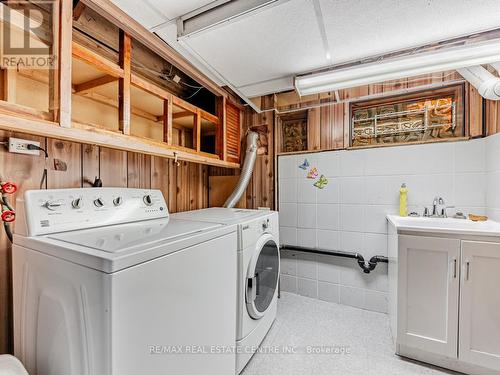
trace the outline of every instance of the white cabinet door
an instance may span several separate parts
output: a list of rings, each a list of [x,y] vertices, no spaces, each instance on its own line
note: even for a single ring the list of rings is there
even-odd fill
[[[460,311],[460,329],[459,354],[462,361],[493,369],[500,370],[500,244],[482,242],[462,241],[462,279]]]
[[[400,235],[399,239],[398,322],[398,336],[397,340],[399,344],[451,358],[457,358],[458,330],[459,284],[459,272],[460,240],[418,236],[412,236]]]

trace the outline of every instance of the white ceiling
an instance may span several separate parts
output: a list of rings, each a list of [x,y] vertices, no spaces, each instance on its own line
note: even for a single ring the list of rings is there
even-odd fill
[[[293,75],[340,63],[469,34],[500,27],[500,0],[281,0],[256,12],[248,14],[178,41],[174,19],[211,2],[206,0],[149,0],[142,2],[130,0],[112,0],[146,26],[153,30],[167,42],[219,82],[224,82],[249,97],[292,88]],[[322,22],[326,33],[326,41],[321,36]],[[331,54],[331,60],[327,60],[327,53]]]
[[[162,24],[172,22],[177,18],[185,14],[202,7],[214,1],[215,0],[139,0],[113,0],[111,1],[121,8],[148,29],[154,28]]]

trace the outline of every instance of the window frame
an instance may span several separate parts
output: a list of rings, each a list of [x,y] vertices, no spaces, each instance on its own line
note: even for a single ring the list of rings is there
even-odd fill
[[[413,144],[444,142],[454,140],[458,140],[466,136],[466,128],[467,124],[466,119],[466,90],[465,83],[455,83],[441,87],[432,89],[426,89],[414,92],[387,96],[373,99],[354,101],[349,103],[349,144],[348,148],[386,147]],[[414,101],[422,101],[430,99],[434,99],[442,97],[447,95],[453,95],[457,98],[455,102],[456,104],[455,110],[457,127],[461,127],[460,133],[453,137],[440,138],[436,140],[423,140],[404,142],[397,142],[381,143],[362,145],[354,145],[353,133],[354,133],[354,110],[366,109],[388,105],[397,104]]]

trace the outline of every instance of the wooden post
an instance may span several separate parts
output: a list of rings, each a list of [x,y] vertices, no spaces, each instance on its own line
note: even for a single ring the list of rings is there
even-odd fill
[[[199,109],[198,109],[194,117],[193,138],[193,147],[198,153],[201,149],[201,113]]]
[[[341,104],[344,108],[344,122],[343,147],[341,148],[345,149],[349,148],[351,145],[351,117],[350,104],[351,103],[347,102],[343,104]]]
[[[119,80],[119,130],[123,132],[123,134],[130,135],[131,103],[130,95],[131,91],[131,39],[129,35],[121,30],[120,31],[119,60],[119,64],[123,71],[123,76]]]
[[[475,87],[468,83],[465,88],[466,102],[468,104],[468,108],[466,110],[467,115],[465,125],[465,135],[474,138],[483,136],[483,99],[480,95]]]
[[[1,69],[2,100],[11,103],[16,103],[16,85],[17,87],[16,81],[17,71],[14,69],[3,68],[5,69]]]
[[[308,110],[307,127],[307,136],[308,150],[319,150],[321,147],[321,133],[320,112],[320,108],[312,108]]]
[[[56,57],[55,64],[49,69],[49,111],[54,122],[59,122],[60,118],[60,97],[59,93],[60,71],[62,57],[61,55],[60,40],[62,28],[62,23],[60,20],[63,5],[60,0],[58,0],[53,3],[52,10],[52,44],[50,47],[50,54]]]
[[[219,120],[217,125],[216,138],[216,153],[220,158],[222,160],[226,160],[226,101],[226,97],[217,97],[217,116]]]
[[[172,125],[173,119],[172,115],[173,111],[172,104],[172,100],[164,100],[163,113],[163,141],[170,145],[173,143],[172,138]]]
[[[54,108],[55,112],[56,121],[58,120],[61,127],[71,128],[71,111],[72,89],[71,85],[72,71],[72,15],[73,9],[71,1],[62,0],[58,2],[60,7],[59,28],[58,35],[54,35],[54,41],[57,40],[59,44],[57,60],[58,62],[57,66],[58,74],[55,75],[57,84],[53,87],[57,88],[53,92],[54,97],[53,99],[58,108]]]

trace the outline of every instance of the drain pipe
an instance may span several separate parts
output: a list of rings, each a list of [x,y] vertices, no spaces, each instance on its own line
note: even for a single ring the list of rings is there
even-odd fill
[[[458,72],[478,90],[479,94],[483,97],[490,100],[500,100],[500,78],[495,76],[482,66],[473,66],[470,67],[458,69]],[[500,63],[495,63],[489,65],[493,66],[498,72],[500,68]]]
[[[242,169],[240,178],[234,191],[226,201],[222,207],[229,208],[233,208],[239,201],[241,197],[244,193],[252,176],[253,171],[257,154],[257,147],[258,133],[249,131],[247,137],[247,148],[243,166]]]
[[[288,245],[282,245],[281,248],[283,250],[288,250],[304,252],[317,254],[334,256],[346,258],[356,259],[359,266],[363,271],[364,273],[368,274],[375,269],[378,263],[388,263],[388,258],[384,256],[373,256],[367,263],[361,254],[352,252],[336,251],[305,247],[300,246]]]

